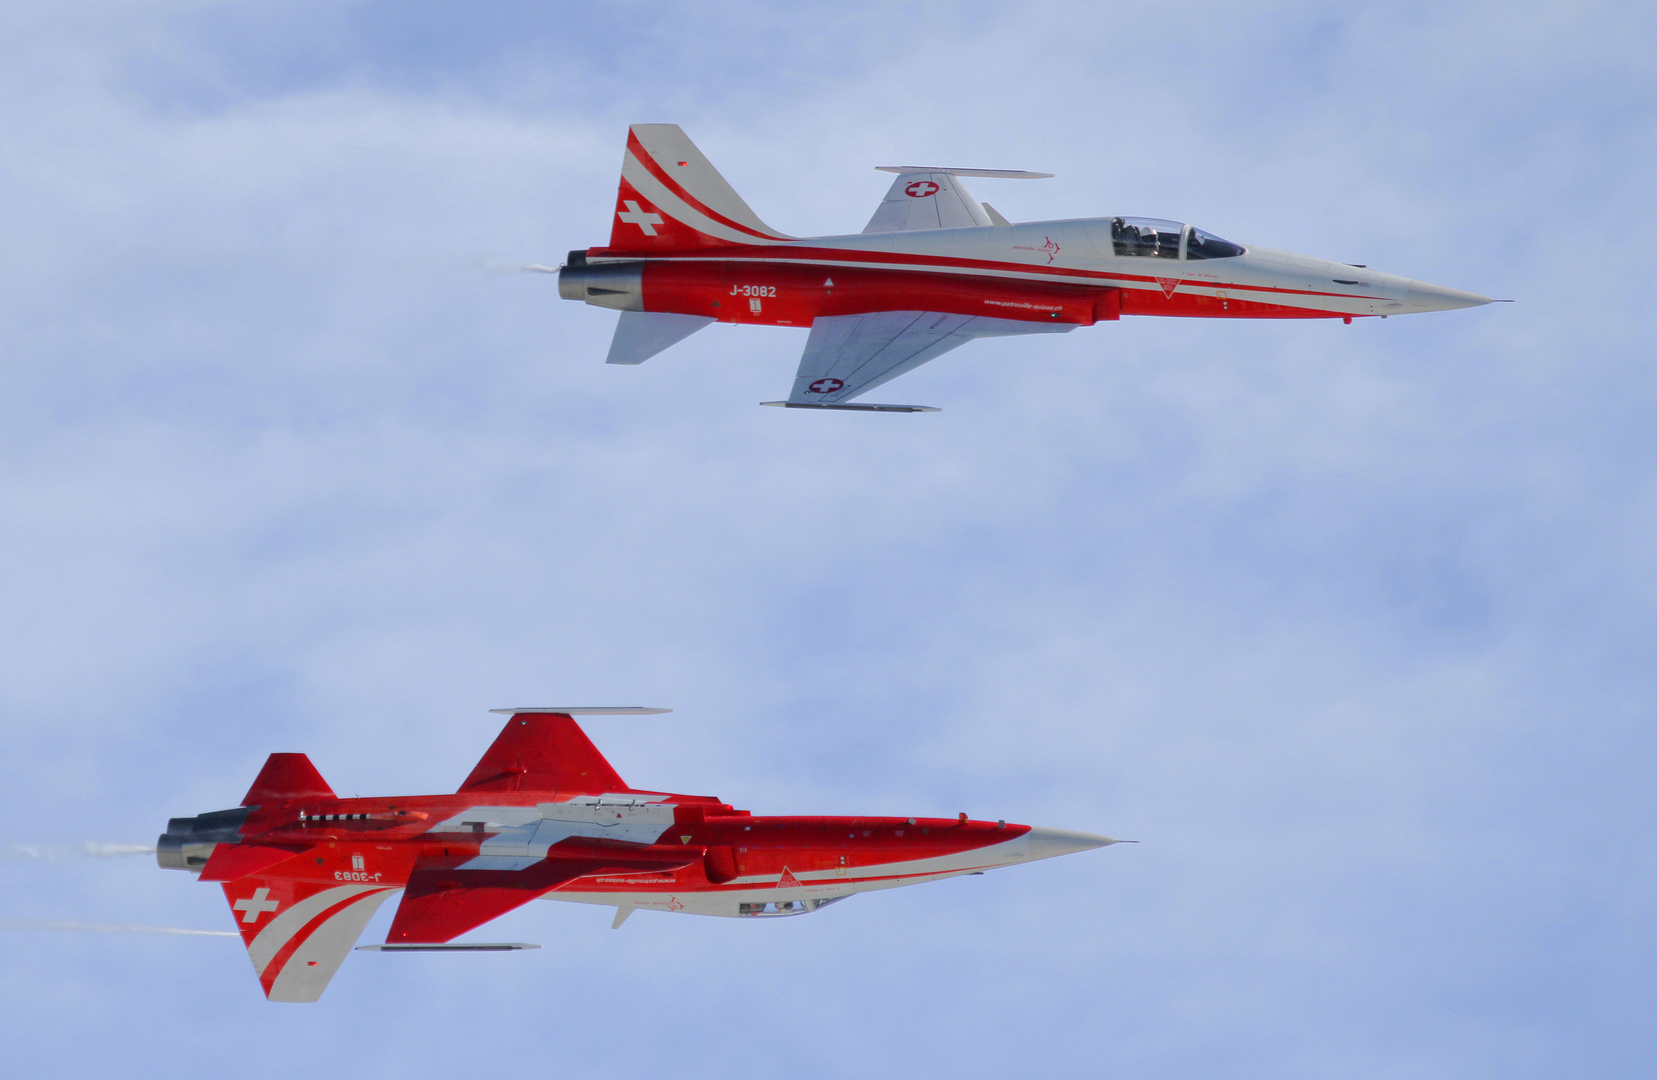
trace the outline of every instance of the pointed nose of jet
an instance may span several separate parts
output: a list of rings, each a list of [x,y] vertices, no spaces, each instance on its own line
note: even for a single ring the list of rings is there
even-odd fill
[[[1493,302],[1492,298],[1482,295],[1412,280],[1408,282],[1403,306],[1407,312],[1423,312],[1458,309],[1485,305]]]
[[[1028,851],[1026,858],[1032,860],[1049,858],[1110,845],[1120,842],[1113,838],[1073,831],[1032,827],[1027,835]]]

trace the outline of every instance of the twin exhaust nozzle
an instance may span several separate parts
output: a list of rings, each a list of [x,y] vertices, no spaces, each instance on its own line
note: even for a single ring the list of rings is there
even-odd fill
[[[218,843],[239,843],[241,826],[252,812],[253,807],[241,807],[230,810],[213,812],[195,817],[170,819],[165,833],[158,838],[156,845],[156,861],[161,868],[182,870],[198,873],[204,869]]]

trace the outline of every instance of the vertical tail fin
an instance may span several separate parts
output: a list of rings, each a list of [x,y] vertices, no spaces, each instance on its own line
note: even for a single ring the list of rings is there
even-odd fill
[[[223,890],[267,999],[286,1002],[313,1002],[318,999],[380,905],[396,891],[398,886],[369,883],[341,885],[280,874],[256,874],[223,884]]]
[[[764,224],[676,124],[633,125],[629,130],[610,248],[628,251],[666,250],[737,244],[768,244],[793,239]]]

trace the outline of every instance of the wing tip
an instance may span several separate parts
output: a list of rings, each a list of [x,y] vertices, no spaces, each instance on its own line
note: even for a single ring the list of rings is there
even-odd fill
[[[940,173],[955,176],[986,178],[1027,179],[1052,178],[1057,174],[1024,170],[1007,170],[921,166],[875,166],[876,171],[898,174],[921,173]]]
[[[467,942],[457,943],[387,943],[356,946],[355,951],[392,952],[489,952],[531,950],[541,949],[539,944],[516,942],[491,943],[487,942]]]
[[[796,409],[909,413],[942,412],[941,408],[932,406],[865,403],[818,403],[783,401],[769,401],[758,403],[763,406]]]
[[[556,714],[572,716],[585,715],[657,715],[671,713],[672,709],[668,708],[633,706],[589,706],[585,707],[514,707],[489,709],[489,713],[510,715],[525,714]]]

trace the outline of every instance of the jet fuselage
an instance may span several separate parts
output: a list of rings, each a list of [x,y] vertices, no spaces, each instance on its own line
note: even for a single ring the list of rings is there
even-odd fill
[[[1110,239],[1126,223],[1148,219],[1094,218],[911,232],[863,234],[671,251],[601,247],[573,253],[560,281],[563,296],[614,309],[693,315],[742,324],[809,326],[816,318],[893,310],[931,311],[1072,326],[1131,315],[1225,318],[1354,318],[1452,309],[1487,304],[1489,298],[1364,268],[1271,249],[1228,245],[1241,253],[1222,257],[1190,258],[1190,238],[1201,230],[1166,222],[1175,242],[1158,246],[1159,254],[1117,254],[1143,248]]]
[[[944,818],[754,816],[711,798],[635,791],[596,796],[497,792],[484,799],[462,795],[294,801],[171,821],[160,845],[164,865],[202,871],[202,880],[233,880],[242,876],[249,847],[259,859],[293,848],[293,857],[260,867],[261,872],[315,885],[356,884],[392,889],[405,886],[413,867],[517,874],[549,858],[592,863],[591,871],[544,894],[544,898],[635,908],[726,916],[801,914],[854,893],[914,884],[1103,846],[1108,838],[1010,823]]]

